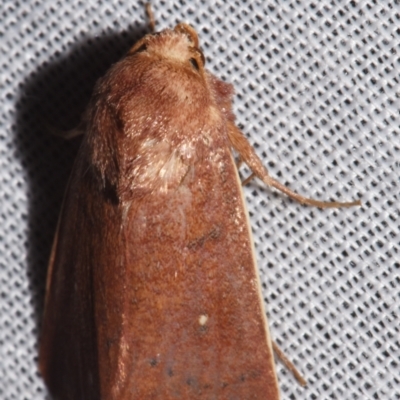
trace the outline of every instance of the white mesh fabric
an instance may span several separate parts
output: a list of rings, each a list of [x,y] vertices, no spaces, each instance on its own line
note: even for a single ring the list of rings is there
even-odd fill
[[[159,30],[182,21],[190,22],[198,31],[209,71],[236,86],[235,109],[237,121],[274,177],[303,194],[320,199],[350,200],[362,196],[363,207],[343,210],[322,210],[300,206],[256,181],[245,188],[272,335],[308,380],[308,386],[302,389],[278,361],[278,374],[283,399],[400,399],[399,309],[400,305],[399,214],[400,5],[398,1],[227,1],[164,1],[152,2]],[[45,399],[49,397],[37,370],[38,325],[42,310],[47,262],[63,193],[78,143],[64,141],[47,134],[46,123],[64,130],[76,125],[96,79],[146,32],[147,24],[143,5],[133,1],[87,0],[65,0],[5,1],[0,4],[0,181],[0,400]]]

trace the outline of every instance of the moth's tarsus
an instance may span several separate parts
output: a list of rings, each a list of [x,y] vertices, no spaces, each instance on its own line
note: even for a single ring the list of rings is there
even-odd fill
[[[54,136],[59,137],[63,139],[68,140],[72,139],[85,133],[85,128],[82,123],[80,124],[76,127],[72,129],[68,130],[63,130],[54,126],[44,119],[42,122],[44,127],[47,132],[48,133]]]
[[[301,374],[296,368],[294,364],[291,362],[280,348],[275,341],[272,341],[272,346],[274,351],[276,355],[290,372],[294,375],[295,378],[299,383],[303,387],[307,385],[307,381],[305,379]]]
[[[277,189],[285,194],[289,197],[295,200],[304,205],[314,206],[320,208],[347,208],[355,206],[360,206],[362,201],[358,200],[349,202],[339,202],[335,201],[329,202],[314,200],[316,199],[307,198],[291,190],[287,187],[271,177],[268,176],[263,179],[264,183]]]
[[[305,197],[291,190],[287,187],[271,177],[268,176],[261,180],[269,186],[273,187],[287,195],[289,197],[303,205],[314,206],[320,208],[347,208],[355,206],[360,206],[362,201],[358,200],[349,202],[338,202],[334,201],[332,202],[320,201],[313,199]],[[246,185],[257,176],[254,172],[242,181],[242,187]]]

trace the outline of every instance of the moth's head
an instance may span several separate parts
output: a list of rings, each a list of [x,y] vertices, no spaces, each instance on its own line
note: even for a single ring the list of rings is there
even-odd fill
[[[132,47],[127,56],[139,56],[143,61],[156,62],[166,62],[175,67],[187,71],[188,73],[193,72],[201,76],[204,74],[204,70],[205,58],[199,46],[198,36],[194,28],[189,25],[184,23],[180,23],[172,30],[168,29],[154,34],[150,34],[146,36]]]

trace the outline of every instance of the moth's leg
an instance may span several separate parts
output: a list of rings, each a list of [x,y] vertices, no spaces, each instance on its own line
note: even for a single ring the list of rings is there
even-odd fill
[[[145,7],[146,9],[147,16],[149,21],[149,27],[151,32],[155,32],[155,27],[156,23],[154,15],[152,8],[151,3],[146,3]]]
[[[77,127],[70,130],[62,130],[55,127],[46,123],[45,124],[46,130],[51,134],[58,137],[68,140],[72,139],[76,137],[84,134],[85,130],[85,129],[81,124]]]
[[[306,386],[307,382],[296,368],[292,362],[288,359],[284,353],[274,341],[272,341],[272,346],[274,351],[276,355],[290,372],[292,373],[301,386]]]
[[[240,154],[239,155],[235,163],[236,164],[236,168],[239,170],[243,162],[243,160]]]
[[[257,176],[255,174],[254,172],[250,174],[247,178],[242,181],[242,186],[245,186],[246,185]]]
[[[242,186],[244,186],[248,184],[255,176],[255,175],[253,172],[251,175],[242,181],[241,182]],[[237,170],[239,171],[240,168],[243,163],[243,160],[240,154],[239,155],[236,161],[235,162]]]
[[[229,123],[228,132],[229,138],[232,145],[239,154],[241,158],[250,168],[255,176],[262,180],[266,184],[273,187],[286,194],[286,195],[302,204],[314,206],[321,208],[332,208],[349,207],[361,205],[361,201],[360,200],[349,202],[324,202],[305,197],[293,191],[270,176],[268,172],[243,134],[233,123]],[[244,184],[252,179],[254,175],[252,175],[244,181]]]

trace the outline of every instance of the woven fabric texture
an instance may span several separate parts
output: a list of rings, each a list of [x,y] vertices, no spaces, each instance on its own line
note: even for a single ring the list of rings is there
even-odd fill
[[[278,360],[277,367],[283,400],[290,399],[400,399],[400,346],[399,342],[400,272],[399,252],[400,90],[400,6],[398,1],[348,0],[316,1],[296,0],[188,1],[154,0],[153,5],[158,30],[185,21],[194,26],[199,35],[209,71],[236,87],[234,104],[237,121],[274,177],[302,194],[319,199],[351,200],[361,197],[362,207],[338,210],[323,210],[301,206],[255,180],[244,189],[253,230],[259,268],[272,336],[307,379],[308,387],[301,388]],[[77,124],[96,80],[138,39],[148,32],[144,4],[129,0],[64,0],[4,1],[0,4],[0,333],[0,400],[41,400],[50,398],[37,371],[37,348],[48,257],[68,175],[80,141],[65,141],[49,134],[46,125],[66,130]],[[250,172],[242,167],[243,177]]]

